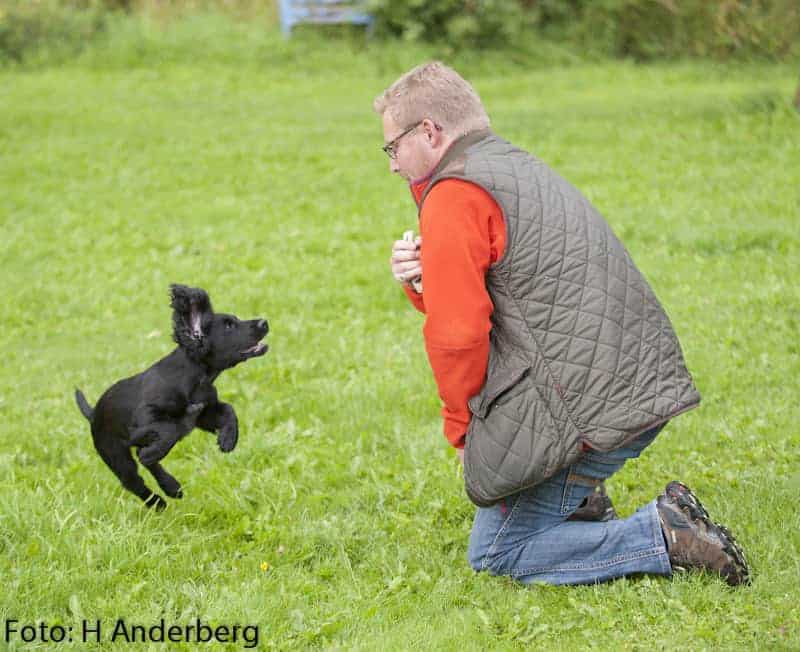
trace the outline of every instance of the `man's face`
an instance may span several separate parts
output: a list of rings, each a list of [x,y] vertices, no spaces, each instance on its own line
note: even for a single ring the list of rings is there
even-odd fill
[[[406,134],[402,135],[411,125],[397,125],[387,111],[383,115],[383,122],[384,142],[389,143],[401,136],[394,145],[395,158],[390,158],[390,170],[411,182],[428,174],[438,161],[437,151],[435,145],[427,132],[427,121],[418,125]]]

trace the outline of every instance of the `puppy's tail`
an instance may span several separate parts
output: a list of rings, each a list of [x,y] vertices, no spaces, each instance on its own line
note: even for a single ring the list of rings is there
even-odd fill
[[[75,398],[79,409],[86,419],[91,422],[93,418],[94,412],[93,408],[89,405],[83,393],[78,389],[76,389],[75,394]]]

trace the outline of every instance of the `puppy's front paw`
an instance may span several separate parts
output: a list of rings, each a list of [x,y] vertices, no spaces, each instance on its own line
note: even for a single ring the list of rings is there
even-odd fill
[[[178,481],[170,476],[159,478],[159,485],[170,498],[181,499],[183,496],[182,488]]]
[[[238,428],[229,426],[221,429],[218,436],[218,444],[221,451],[226,453],[231,451],[235,448],[238,438]]]
[[[183,494],[181,486],[177,486],[177,488],[165,492],[170,498],[177,499],[183,499]]]

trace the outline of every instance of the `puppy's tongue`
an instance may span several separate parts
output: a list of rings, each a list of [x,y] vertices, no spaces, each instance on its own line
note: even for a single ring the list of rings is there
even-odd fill
[[[258,354],[265,353],[268,349],[268,345],[260,342],[255,345],[243,351],[244,354]]]

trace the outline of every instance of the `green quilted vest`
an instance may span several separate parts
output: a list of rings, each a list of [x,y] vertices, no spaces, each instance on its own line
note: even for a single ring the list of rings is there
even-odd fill
[[[601,451],[617,449],[638,435],[699,404],[700,396],[685,365],[680,345],[666,313],[628,253],[603,218],[578,190],[540,161],[488,131],[474,132],[454,143],[436,169],[418,208],[436,183],[447,178],[463,179],[484,188],[502,208],[507,231],[505,255],[487,272],[486,284],[494,305],[487,376],[481,391],[468,402],[472,415],[466,438],[464,469],[466,492],[475,505],[488,506],[504,497],[537,484],[575,461],[587,447]]]

